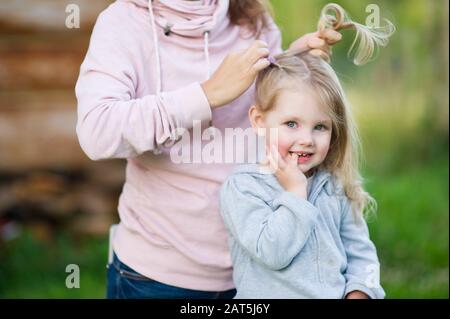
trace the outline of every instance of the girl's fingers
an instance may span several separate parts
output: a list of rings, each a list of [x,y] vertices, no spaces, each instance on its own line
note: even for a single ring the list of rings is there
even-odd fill
[[[298,161],[298,157],[300,156],[296,153],[292,153],[289,159],[289,164],[292,166],[297,167]]]
[[[278,164],[274,154],[272,146],[270,146],[268,158],[270,163],[270,165],[273,171],[276,172],[278,169]]]
[[[274,159],[273,158],[272,154],[270,152],[267,157],[269,163],[269,167],[271,171],[271,172],[275,174],[278,170],[278,168]]]
[[[279,169],[283,169],[286,167],[286,163],[285,162],[281,157],[277,149],[274,145],[271,145],[271,150],[273,159],[276,161],[276,164]]]
[[[268,157],[268,155],[266,155],[266,157],[260,161],[260,165],[261,164],[265,166],[269,165],[270,163]]]

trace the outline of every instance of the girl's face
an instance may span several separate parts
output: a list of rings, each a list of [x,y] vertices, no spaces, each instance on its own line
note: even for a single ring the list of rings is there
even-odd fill
[[[304,173],[321,164],[325,159],[329,150],[332,130],[332,122],[330,117],[324,112],[323,107],[320,102],[310,88],[302,85],[301,89],[293,90],[286,89],[281,91],[274,106],[268,112],[261,112],[254,106],[250,111],[250,117],[254,128],[265,128],[266,136],[266,145],[268,146],[270,142],[270,132],[269,128],[276,128],[277,134],[276,141],[278,145],[278,151],[283,160],[291,153],[299,153],[298,168]]]

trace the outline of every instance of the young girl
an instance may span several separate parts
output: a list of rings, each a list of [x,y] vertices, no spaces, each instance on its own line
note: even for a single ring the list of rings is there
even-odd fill
[[[374,244],[370,241],[367,227],[362,215],[364,208],[375,202],[363,188],[357,166],[357,136],[348,104],[338,79],[332,68],[324,61],[306,53],[294,54],[287,52],[276,57],[271,66],[258,75],[256,86],[256,104],[249,109],[249,116],[253,127],[264,134],[269,149],[265,160],[258,164],[248,164],[237,168],[224,184],[221,190],[221,212],[229,232],[229,239],[234,269],[233,277],[237,291],[236,298],[383,298],[385,294],[379,283],[379,263]],[[269,134],[277,131],[276,139]]]

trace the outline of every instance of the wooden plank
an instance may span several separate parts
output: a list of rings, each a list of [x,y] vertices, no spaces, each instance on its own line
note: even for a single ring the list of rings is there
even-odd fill
[[[0,53],[19,52],[39,52],[43,51],[48,52],[60,52],[79,51],[84,53],[86,52],[91,34],[90,32],[85,33],[83,32],[76,33],[58,32],[51,32],[47,33],[26,34],[19,33],[5,34],[0,37]]]
[[[26,51],[20,51],[16,52],[0,52],[0,86],[2,90],[45,89],[58,89],[65,88],[73,90],[78,76],[80,65],[83,59],[83,54],[79,51],[60,52],[56,51],[38,51],[34,52]]]
[[[34,167],[49,167],[53,166],[74,167],[84,166],[90,161],[82,151],[77,140],[75,128],[76,124],[76,99],[72,92],[39,92],[13,93],[0,93],[0,170],[19,169]]]
[[[43,89],[60,89],[62,88],[73,89],[79,72],[79,68],[88,48],[90,34],[81,34],[71,35],[68,39],[67,34],[61,33],[51,33],[49,34],[15,34],[0,37],[0,90],[26,90],[34,88]]]
[[[76,100],[74,90],[47,90],[43,91],[33,90],[23,91],[0,91],[0,114],[4,114],[8,112],[37,112],[59,110],[67,110],[76,111]]]
[[[13,1],[0,1],[0,33],[29,32],[33,33],[42,32],[69,30],[66,26],[66,19],[69,13],[66,13],[66,7],[70,4],[77,4],[80,10],[80,29],[91,29],[99,13],[114,1],[112,0],[15,0]]]

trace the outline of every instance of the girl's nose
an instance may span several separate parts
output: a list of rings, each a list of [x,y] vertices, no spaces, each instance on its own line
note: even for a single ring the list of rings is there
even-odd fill
[[[313,144],[313,140],[311,132],[304,130],[301,132],[299,132],[298,140],[297,141],[299,145],[308,146],[314,145]]]

